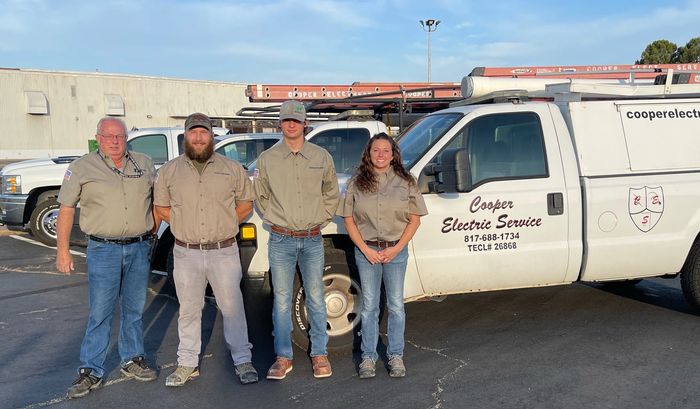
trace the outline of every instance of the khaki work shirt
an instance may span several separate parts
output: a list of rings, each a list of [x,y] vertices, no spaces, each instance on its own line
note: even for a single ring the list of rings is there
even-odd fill
[[[411,214],[422,216],[428,213],[422,196],[415,183],[411,184],[396,174],[390,167],[383,173],[378,174],[378,187],[376,192],[361,192],[355,187],[354,180],[349,183],[343,205],[342,216],[347,217],[352,216],[363,239],[373,241],[392,241],[399,240],[410,219]]]
[[[216,153],[206,163],[201,175],[187,156],[183,154],[169,162],[159,169],[154,188],[154,204],[158,206],[170,207],[170,222],[172,234],[179,240],[191,244],[215,243],[234,237],[239,231],[239,221],[235,210],[237,202],[251,202],[255,199],[252,186],[245,171],[240,164]]]
[[[144,173],[139,177],[128,177],[117,174],[112,168],[116,167],[112,159],[95,152],[91,152],[72,162],[65,174],[58,198],[58,203],[74,208],[80,202],[80,212],[79,223],[81,230],[87,234],[107,238],[126,238],[139,236],[149,232],[153,228],[152,203],[152,189],[155,169],[151,160],[148,156],[135,152],[127,152]],[[137,169],[126,155],[121,162],[122,166],[121,171],[127,175],[137,175]]]
[[[282,141],[260,154],[257,165],[258,173],[254,180],[254,185],[257,198],[257,205],[262,213],[265,222],[292,230],[306,230],[319,225],[323,227],[332,220],[339,202],[338,183],[333,161],[330,154],[324,149],[305,140],[299,153],[293,153],[285,142]]]

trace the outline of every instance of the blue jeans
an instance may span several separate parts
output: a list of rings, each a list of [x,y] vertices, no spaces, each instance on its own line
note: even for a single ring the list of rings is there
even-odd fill
[[[87,251],[87,264],[89,288],[89,315],[86,329],[80,352],[81,368],[90,368],[95,376],[104,377],[104,363],[109,343],[114,310],[118,299],[120,304],[121,318],[118,347],[122,365],[133,358],[144,355],[142,316],[144,308],[150,270],[149,257],[151,242],[145,241],[124,245],[89,240]]]
[[[363,304],[361,313],[362,325],[362,335],[361,340],[362,358],[368,358],[374,361],[378,360],[377,348],[379,329],[378,319],[380,310],[381,285],[383,280],[387,299],[388,321],[388,340],[387,355],[389,359],[403,355],[404,345],[405,316],[404,307],[404,280],[408,257],[408,251],[406,246],[391,262],[384,264],[371,264],[356,246],[355,251],[355,258],[361,282]],[[377,251],[379,247],[371,247]]]
[[[302,278],[305,295],[305,305],[307,313],[307,318],[310,326],[311,356],[327,355],[327,345],[328,337],[326,327],[327,321],[323,285],[324,251],[322,236],[299,238],[284,236],[271,231],[269,241],[269,259],[272,283],[274,291],[273,320],[274,347],[277,356],[292,359],[293,355],[291,339],[292,324],[291,313],[294,277],[296,273],[298,263]]]

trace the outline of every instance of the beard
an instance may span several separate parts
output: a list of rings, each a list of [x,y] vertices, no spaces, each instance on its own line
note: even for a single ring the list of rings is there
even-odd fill
[[[213,155],[214,151],[214,143],[213,138],[202,151],[198,153],[193,145],[190,144],[186,138],[184,144],[185,152],[186,156],[192,160],[194,160],[202,162],[208,160]]]

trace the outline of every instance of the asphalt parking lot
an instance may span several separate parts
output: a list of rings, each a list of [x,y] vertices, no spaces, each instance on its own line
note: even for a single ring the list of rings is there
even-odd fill
[[[345,408],[350,407],[415,408],[699,408],[700,318],[686,307],[677,280],[648,279],[632,288],[613,289],[602,286],[575,285],[448,297],[445,301],[407,304],[406,361],[408,372],[406,379],[392,379],[381,369],[374,380],[359,380],[355,372],[359,354],[332,356],[333,377],[316,381],[303,351],[295,350],[295,367],[286,380],[243,386],[235,382],[232,364],[223,341],[220,317],[211,301],[204,310],[202,376],[181,388],[166,388],[163,381],[176,364],[177,332],[177,303],[163,279],[153,276],[143,321],[148,359],[160,368],[159,380],[149,383],[120,379],[116,349],[109,348],[107,385],[82,399],[67,400],[64,393],[74,378],[87,313],[85,264],[79,253],[75,274],[63,277],[54,270],[54,250],[30,242],[31,235],[17,235],[0,228],[0,394],[0,407],[15,408],[111,408],[134,407],[165,408],[255,408],[262,407]],[[273,360],[269,300],[251,294],[247,299],[250,335],[254,346],[254,364],[262,376]]]

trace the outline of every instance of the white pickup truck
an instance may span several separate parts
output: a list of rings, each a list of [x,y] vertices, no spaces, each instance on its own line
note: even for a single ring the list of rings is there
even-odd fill
[[[398,139],[405,167],[416,176],[429,211],[411,242],[405,284],[405,301],[438,298],[451,294],[567,284],[574,282],[626,281],[631,284],[645,277],[675,277],[680,273],[684,295],[693,306],[700,304],[700,89],[695,85],[644,85],[582,84],[571,82],[547,85],[543,103],[508,97],[509,92],[496,93],[507,102],[465,103],[422,117]],[[323,230],[326,246],[325,285],[330,349],[345,349],[358,339],[362,290],[353,263],[352,245],[338,216]],[[257,235],[257,249],[247,269],[247,275],[263,277],[267,271],[267,235],[256,213],[251,220]],[[307,345],[303,290],[296,284],[293,337],[297,344]]]
[[[39,240],[48,245],[55,245],[56,239],[55,225],[57,220],[59,203],[56,201],[66,168],[78,156],[50,159],[38,159],[19,162],[5,166],[0,173],[0,224],[4,224],[11,230],[28,230]],[[182,126],[172,128],[144,128],[130,131],[128,138],[128,149],[150,155],[157,167],[182,153],[182,143],[184,132]],[[215,151],[237,161],[245,166],[257,158],[260,153],[281,139],[281,133],[227,134],[228,130],[224,128],[215,128]],[[77,243],[83,241],[82,235],[76,223],[72,236]]]

